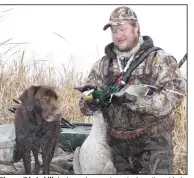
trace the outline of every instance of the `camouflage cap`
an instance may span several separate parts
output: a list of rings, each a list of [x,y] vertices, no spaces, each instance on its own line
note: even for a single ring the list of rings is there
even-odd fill
[[[132,9],[125,6],[122,6],[117,8],[111,13],[109,21],[104,27],[103,30],[105,30],[111,26],[112,25],[121,25],[125,23],[126,21],[130,20],[134,20],[138,21],[137,17],[135,13]]]

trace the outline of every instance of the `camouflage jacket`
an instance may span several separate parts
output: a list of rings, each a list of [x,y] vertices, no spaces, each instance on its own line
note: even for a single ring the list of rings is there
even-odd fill
[[[135,84],[145,84],[152,85],[158,88],[158,92],[156,92],[150,97],[142,97],[137,101],[132,103],[128,103],[124,106],[118,105],[112,103],[105,109],[103,109],[104,116],[108,123],[108,131],[109,135],[117,138],[128,139],[132,138],[133,139],[143,135],[155,136],[163,132],[172,131],[174,127],[174,122],[172,112],[176,108],[181,104],[185,94],[185,81],[181,74],[175,59],[174,57],[168,54],[162,49],[157,51],[151,52],[148,56],[132,73],[130,80],[130,85]],[[112,58],[113,60],[113,70],[115,73],[119,71],[115,53],[113,51],[113,43],[106,46],[105,51],[106,56],[96,62],[92,69],[86,82],[86,84],[94,85],[101,89],[107,88],[109,59]],[[88,106],[88,103],[81,98],[80,101],[80,109],[83,114],[88,116],[93,114],[92,113],[95,109],[95,105]],[[137,53],[136,57],[137,56],[142,53],[149,48],[153,47],[153,42],[151,38],[147,36],[143,36],[144,42]]]

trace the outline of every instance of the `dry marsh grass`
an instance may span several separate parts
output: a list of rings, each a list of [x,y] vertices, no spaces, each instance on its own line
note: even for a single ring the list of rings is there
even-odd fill
[[[21,92],[27,87],[32,84],[47,84],[52,86],[56,88],[58,93],[60,97],[60,105],[63,110],[63,117],[72,122],[90,122],[90,118],[86,117],[81,114],[79,109],[78,100],[80,96],[79,92],[73,89],[74,85],[81,85],[84,80],[84,78],[82,74],[76,72],[73,67],[68,69],[63,66],[60,74],[51,66],[45,61],[38,60],[24,61],[24,51],[14,59],[5,67],[5,63],[0,59],[0,120],[0,124],[13,123],[13,115],[8,110],[9,107],[14,105],[12,100],[13,98],[17,99]],[[183,103],[174,113],[175,117],[176,125],[174,132],[174,151],[175,155],[174,160],[174,174],[186,174],[187,166],[187,131],[186,108],[186,98]]]
[[[174,146],[174,173],[177,174],[187,174],[187,118],[186,114],[187,106],[186,100],[187,102],[186,96],[182,104],[174,113],[175,117],[174,117],[176,122],[175,123],[174,136],[173,140]]]
[[[12,99],[17,99],[23,90],[27,87],[32,84],[44,84],[52,86],[56,89],[58,94],[60,97],[60,104],[63,109],[63,116],[67,119],[73,122],[83,122],[87,121],[87,117],[84,117],[79,111],[78,103],[78,99],[80,94],[79,92],[73,89],[74,85],[79,85],[83,82],[83,78],[82,74],[76,73],[73,67],[70,70],[68,67],[68,71],[63,65],[61,71],[57,73],[55,67],[50,66],[47,61],[33,60],[26,62],[23,57],[24,55],[24,51],[21,56],[9,63],[7,69],[4,68],[4,63],[0,62],[0,72],[1,70],[0,77],[0,118],[4,118],[4,120],[8,120],[5,118],[11,118],[13,114],[8,111],[9,106],[15,105]],[[9,123],[11,119],[8,119]]]

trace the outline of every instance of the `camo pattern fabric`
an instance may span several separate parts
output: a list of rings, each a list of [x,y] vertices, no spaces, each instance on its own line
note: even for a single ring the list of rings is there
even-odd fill
[[[162,157],[163,162],[159,162],[163,165],[162,171],[159,163],[156,165],[155,172],[162,172],[168,174],[172,174],[172,169],[173,151],[172,144],[168,139],[171,135],[174,128],[173,110],[180,106],[183,100],[186,90],[185,80],[181,74],[176,61],[174,57],[162,50],[158,51],[151,52],[146,59],[133,71],[128,84],[124,87],[125,89],[131,85],[145,84],[156,87],[156,91],[152,94],[148,96],[143,96],[132,102],[118,103],[116,102],[112,103],[107,107],[102,109],[105,119],[108,123],[108,128],[119,133],[125,132],[129,134],[132,133],[130,138],[123,139],[118,137],[119,134],[108,135],[110,145],[114,152],[122,163],[123,159],[129,161],[129,157],[132,153],[134,149],[139,149],[146,150],[147,141],[150,139],[149,146],[150,150],[148,152],[147,163],[143,164],[140,172],[142,171],[147,174],[152,174],[153,169],[147,167],[150,163]],[[97,88],[101,90],[106,89],[108,80],[107,78],[108,74],[109,59],[108,52],[107,55],[95,63],[85,84],[91,84],[97,86]],[[80,99],[80,110],[85,115],[92,115],[94,110],[101,109],[93,103],[92,105],[87,101]],[[119,72],[117,60],[113,60],[113,73],[115,74]],[[140,134],[133,134],[136,130],[147,128]],[[143,36],[145,43],[152,40],[149,38]],[[121,168],[129,164],[119,164]],[[119,173],[119,167],[116,166]],[[142,48],[140,48],[140,52],[142,52]],[[140,154],[138,159],[141,159]],[[117,164],[118,160],[114,163]],[[159,166],[157,170],[157,165]]]
[[[113,162],[118,174],[128,174],[126,175],[133,174],[173,174],[173,152],[172,137],[172,133],[171,133],[166,132],[161,135],[157,137],[153,138],[147,138],[147,139],[140,142],[132,143],[129,141],[121,142],[115,138],[111,138],[109,143],[112,150],[114,160]]]
[[[137,17],[136,13],[130,8],[125,6],[122,6],[117,8],[111,13],[110,17],[110,21],[104,26],[104,30],[105,30],[111,26],[112,25],[121,25],[123,24],[127,22],[125,21],[133,20],[137,21],[138,20]]]
[[[123,103],[122,105],[115,103],[110,105],[107,110],[107,118],[110,127],[120,130],[132,130],[144,127],[147,125],[155,123],[160,128],[159,124],[164,127],[159,129],[161,133],[167,129],[173,129],[172,111],[180,105],[183,99],[185,92],[185,81],[181,74],[179,69],[175,60],[172,56],[167,55],[163,50],[158,51],[155,57],[153,57],[154,53],[150,54],[146,60],[142,63],[134,70],[130,79],[130,85],[135,84],[145,84],[149,85],[154,86],[159,90],[151,96],[146,96],[139,98],[136,102]],[[108,58],[104,58],[99,61],[93,66],[86,84],[96,85],[98,89],[102,90],[106,88],[107,78],[104,76],[107,76],[107,72],[108,64]],[[80,99],[80,108],[82,112],[86,115],[92,115],[92,110],[97,110],[98,108],[91,104]],[[115,59],[113,62],[114,73],[118,72],[118,65]]]

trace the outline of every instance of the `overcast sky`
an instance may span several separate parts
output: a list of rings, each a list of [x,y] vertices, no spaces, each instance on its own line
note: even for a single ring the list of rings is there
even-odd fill
[[[27,52],[26,59],[31,59],[31,53],[35,54],[36,58],[40,58],[49,60],[56,66],[68,63],[72,55],[73,57],[78,71],[86,73],[91,67],[94,62],[104,55],[104,46],[111,42],[111,35],[110,30],[103,31],[103,26],[108,22],[110,14],[118,5],[49,5],[1,6],[0,7],[0,12],[7,9],[13,8],[14,9],[0,15],[5,15],[0,20],[0,42],[2,42],[13,37],[12,42],[26,42],[31,43],[25,46]],[[187,31],[186,6],[176,5],[131,5],[130,7],[135,11],[138,17],[142,35],[147,35],[152,37],[155,45],[161,47],[169,53],[173,54],[178,61],[183,57],[186,52],[187,36]],[[182,67],[182,71],[185,75],[186,64]],[[56,35],[55,32],[65,38],[64,39]]]

